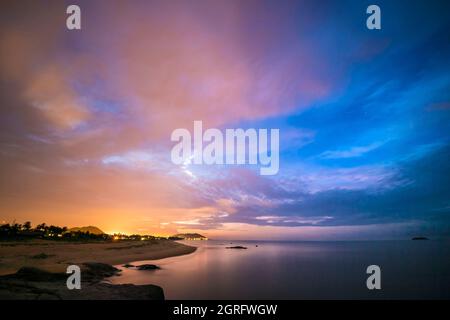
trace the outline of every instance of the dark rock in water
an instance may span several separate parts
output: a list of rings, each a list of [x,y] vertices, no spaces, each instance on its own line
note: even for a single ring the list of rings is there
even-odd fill
[[[424,237],[413,237],[412,240],[430,240],[428,238]]]
[[[124,264],[123,267],[128,268],[136,267],[134,265],[130,264]]]
[[[93,262],[85,262],[87,263],[83,263],[84,269],[82,272],[83,277],[91,281],[99,281],[103,279],[104,278],[113,276],[120,272],[120,270],[108,264]]]
[[[226,247],[226,249],[247,249],[247,247],[241,246],[233,246],[229,247]]]
[[[0,300],[61,300],[129,300],[164,300],[164,293],[161,287],[153,285],[135,285],[129,284],[115,285],[91,280],[98,280],[100,274],[109,274],[117,269],[109,265],[94,263],[89,263],[85,265],[86,271],[83,271],[81,279],[81,290],[68,290],[66,284],[67,274],[63,273],[53,273],[30,267],[26,267],[22,268],[15,274],[0,276]],[[86,277],[85,272],[91,272],[90,276]],[[92,274],[97,275],[92,278]]]
[[[255,247],[258,247],[258,245],[255,245]]]
[[[158,266],[153,264],[146,264],[138,266],[137,265],[137,269],[140,270],[155,270],[162,269]]]
[[[108,264],[95,262],[86,262],[82,264],[91,271],[94,272],[109,274],[113,274],[119,271],[121,271],[120,270]]]

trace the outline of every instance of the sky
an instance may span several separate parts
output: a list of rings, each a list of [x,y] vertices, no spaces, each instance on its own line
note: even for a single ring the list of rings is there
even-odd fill
[[[196,232],[218,239],[323,240],[405,239],[418,235],[440,238],[450,236],[450,22],[448,1],[220,1],[55,1],[2,1],[0,7],[0,222],[25,221],[70,226],[94,225],[107,232],[167,235],[182,232]],[[280,170],[275,176],[261,176],[255,166],[173,164],[169,155],[174,144],[169,138],[176,128],[193,129],[194,120],[202,120],[204,128],[275,128],[280,130]],[[66,30],[66,7],[77,3],[81,9],[81,30]],[[381,30],[366,29],[366,6],[375,3],[381,8]]]

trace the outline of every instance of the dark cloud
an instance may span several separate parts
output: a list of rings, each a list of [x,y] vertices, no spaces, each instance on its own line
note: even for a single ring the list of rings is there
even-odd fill
[[[433,232],[445,234],[450,228],[450,146],[446,145],[421,158],[399,164],[399,173],[384,183],[397,185],[398,180],[404,182],[394,188],[375,188],[360,190],[329,190],[311,194],[302,191],[290,192],[274,187],[268,190],[260,190],[260,197],[267,200],[272,204],[268,206],[249,205],[236,205],[237,212],[221,220],[228,222],[238,222],[262,225],[287,226],[339,226],[402,223],[414,221],[426,228],[433,226]],[[238,189],[242,192],[250,192],[250,190]],[[275,217],[273,218],[258,219],[258,217]],[[323,217],[332,217],[332,219],[323,219]],[[293,218],[297,218],[300,222],[295,222]],[[285,218],[278,220],[276,216]]]

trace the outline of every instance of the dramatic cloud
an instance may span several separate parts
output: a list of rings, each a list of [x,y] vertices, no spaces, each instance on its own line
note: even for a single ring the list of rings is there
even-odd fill
[[[444,235],[449,229],[449,177],[450,86],[447,3],[416,3],[407,10],[392,1],[382,1],[378,4],[383,8],[383,30],[371,32],[365,28],[365,4],[306,1],[78,1],[82,11],[82,31],[68,31],[65,27],[66,3],[57,0],[44,3],[33,1],[2,1],[0,13],[0,126],[0,221],[27,220],[73,226],[95,224],[107,231],[171,234],[181,231],[200,231],[214,237],[329,239],[333,238],[404,237],[414,233]],[[280,128],[280,171],[275,177],[261,177],[255,168],[247,166],[200,166],[187,162],[179,166],[170,162],[170,133],[177,128],[192,128],[194,120],[202,120],[205,127],[228,128]]]

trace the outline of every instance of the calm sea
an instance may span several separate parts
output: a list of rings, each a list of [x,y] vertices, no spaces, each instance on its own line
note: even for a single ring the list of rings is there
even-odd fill
[[[122,268],[122,275],[108,279],[113,283],[156,284],[163,288],[167,299],[373,299],[437,299],[450,299],[450,242],[428,241],[309,242],[222,241],[186,241],[187,244],[197,246],[196,252],[188,255],[158,260],[133,262],[133,264],[151,263],[160,266],[162,270],[142,271]],[[368,290],[366,286],[366,267],[374,264],[381,267],[381,290]],[[248,250],[226,249],[226,246],[245,245]]]

